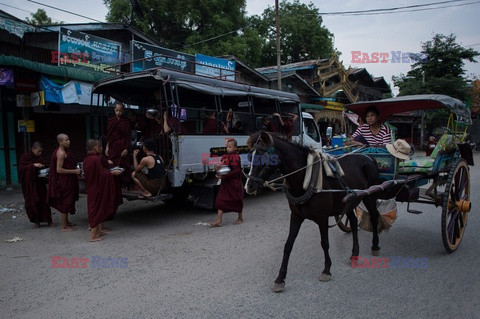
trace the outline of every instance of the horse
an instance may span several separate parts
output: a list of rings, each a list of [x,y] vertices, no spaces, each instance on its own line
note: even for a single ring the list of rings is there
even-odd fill
[[[307,157],[311,150],[303,146],[277,134],[260,131],[251,135],[247,142],[253,159],[264,157],[275,158],[275,161],[263,160],[251,160],[250,170],[245,185],[245,191],[251,195],[256,195],[258,188],[263,185],[273,169],[279,169],[285,180],[287,196],[291,213],[289,232],[284,248],[283,258],[279,273],[272,288],[274,292],[280,292],[284,290],[289,258],[294,242],[305,219],[315,222],[319,227],[321,238],[321,244],[325,257],[324,269],[319,279],[321,281],[329,281],[332,276],[330,270],[332,262],[329,255],[328,224],[329,216],[337,216],[345,212],[350,222],[353,238],[352,259],[358,258],[359,252],[357,225],[357,219],[352,209],[359,204],[360,199],[345,203],[341,200],[346,196],[348,190],[357,189],[365,189],[379,182],[378,168],[374,159],[362,154],[350,154],[339,158],[338,160],[345,174],[342,178],[328,177],[323,169],[323,186],[321,191],[309,195],[303,186],[307,167]],[[375,196],[367,196],[362,199],[370,215],[373,229],[372,254],[378,255],[380,249],[377,228],[379,216]]]

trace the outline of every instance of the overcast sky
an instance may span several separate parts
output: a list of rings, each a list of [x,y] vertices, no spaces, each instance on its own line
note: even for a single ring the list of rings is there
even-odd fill
[[[391,76],[410,71],[410,63],[352,63],[352,51],[359,51],[370,55],[375,52],[382,53],[388,53],[391,60],[391,51],[412,52],[419,52],[421,48],[421,43],[429,40],[437,33],[447,34],[454,33],[457,37],[457,43],[480,51],[480,0],[465,0],[436,6],[451,6],[446,8],[422,10],[422,11],[375,15],[344,16],[340,15],[323,15],[324,25],[335,35],[335,47],[343,53],[341,57],[345,67],[365,67],[374,76],[383,76],[392,86],[394,93],[398,93],[397,88],[393,88]],[[350,11],[399,7],[437,2],[443,0],[386,0],[377,2],[364,0],[334,1],[307,1],[301,0],[302,4],[311,2],[322,12]],[[69,23],[93,22],[92,21],[33,3],[26,0],[0,0],[0,9],[22,19],[30,16],[30,12],[34,12],[39,8],[43,8],[51,18]],[[67,1],[63,0],[40,0],[40,2],[59,8],[77,13],[101,21],[105,21],[107,9],[102,0]],[[274,0],[265,1],[261,0],[247,0],[247,11],[249,15],[261,14],[266,7],[274,5]],[[474,74],[480,77],[480,63],[468,63],[465,67],[468,76]],[[23,10],[15,9],[4,5],[6,4]]]

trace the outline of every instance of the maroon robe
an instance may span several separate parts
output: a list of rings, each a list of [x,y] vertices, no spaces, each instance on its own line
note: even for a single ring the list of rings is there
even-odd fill
[[[121,181],[120,176],[115,176],[113,175],[115,182],[115,204],[118,208],[119,205],[123,204],[123,196],[121,188]],[[114,167],[114,165],[108,163],[108,159],[106,155],[99,154],[100,160],[101,160],[101,164],[104,168],[108,170]]]
[[[278,128],[277,127],[273,121],[269,121],[269,122],[266,126],[266,130],[269,132],[278,132]]]
[[[204,125],[204,130],[203,128],[202,134],[216,134],[217,132],[217,119],[207,118]],[[226,134],[226,132],[222,124],[220,132],[221,130],[221,132]]]
[[[108,144],[108,154],[109,158],[115,166],[119,166],[123,168],[128,171],[131,171],[129,156],[121,156],[121,154],[125,149],[128,150],[130,146],[131,133],[130,130],[130,123],[128,119],[124,118],[117,119],[114,115],[114,117],[109,118],[107,128],[107,134],[106,141]]]
[[[30,222],[37,224],[43,222],[52,223],[51,211],[50,207],[46,204],[47,192],[46,181],[38,177],[38,169],[33,165],[36,163],[42,163],[42,160],[32,152],[20,156],[21,157],[18,165],[19,177],[22,187],[22,191],[25,201],[25,208]]]
[[[53,151],[50,163],[47,202],[52,207],[56,209],[61,213],[66,214],[70,213],[72,214],[76,213],[75,204],[79,197],[79,186],[77,174],[58,174],[56,170],[57,166],[57,154],[58,148]],[[72,152],[69,150],[65,150],[66,154],[63,164],[63,169],[77,169],[77,164]]]
[[[293,134],[293,120],[290,118],[284,118],[286,117],[282,118],[284,125],[280,127],[280,133],[285,136],[289,138],[291,138]]]
[[[186,134],[187,132],[184,126],[177,118],[169,116],[167,119],[167,124],[172,130],[172,132],[176,132],[178,134]]]
[[[108,158],[112,161],[114,166],[118,166],[124,168],[125,170],[123,174],[118,177],[124,185],[128,185],[131,181],[131,165],[130,156],[128,155],[122,157],[121,154],[125,149],[128,150],[130,146],[131,137],[130,122],[127,118],[122,118],[118,119],[114,116],[108,119],[106,142],[107,140],[109,151]]]
[[[118,207],[116,199],[117,186],[114,177],[109,170],[103,167],[102,163],[101,156],[96,154],[87,154],[83,162],[84,173],[85,177],[85,184],[87,192],[87,202],[88,218],[90,227],[93,228],[97,226],[104,221],[113,219],[114,216]]]
[[[234,154],[224,154],[221,159],[222,161],[222,165],[229,165],[231,171],[227,174],[221,177],[221,182],[215,202],[215,206],[216,208],[225,212],[242,212],[243,208],[243,198],[244,196],[241,178],[242,173],[240,156],[236,153]]]

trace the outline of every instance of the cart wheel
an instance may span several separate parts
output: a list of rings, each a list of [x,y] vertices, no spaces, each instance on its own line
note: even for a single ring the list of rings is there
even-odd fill
[[[347,214],[343,214],[342,218],[340,215],[335,216],[335,219],[339,228],[343,231],[347,233],[350,233],[352,230],[350,226],[350,222],[348,218]]]
[[[442,237],[444,246],[447,251],[451,253],[457,249],[461,241],[466,227],[468,214],[471,208],[470,195],[470,185],[469,168],[467,162],[461,158],[456,161],[452,167],[449,174],[444,194],[442,210]]]

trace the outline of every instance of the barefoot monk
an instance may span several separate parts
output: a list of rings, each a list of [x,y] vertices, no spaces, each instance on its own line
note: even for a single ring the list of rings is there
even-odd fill
[[[70,149],[70,141],[68,136],[64,133],[57,135],[58,148],[53,151],[50,163],[48,193],[48,202],[50,205],[61,213],[61,231],[70,231],[75,230],[74,225],[68,221],[68,214],[75,214],[75,203],[79,197],[79,186],[78,179],[81,175],[81,170],[77,168],[77,163]]]
[[[48,223],[49,226],[53,226],[50,207],[46,203],[47,194],[46,181],[38,176],[39,169],[45,167],[41,155],[43,151],[43,145],[39,142],[34,142],[29,153],[22,155],[18,164],[19,176],[25,201],[25,207],[29,220],[38,228],[42,222],[44,223]]]
[[[90,236],[90,241],[92,242],[101,240],[103,223],[114,215],[118,207],[118,202],[116,199],[116,188],[114,175],[119,175],[123,172],[117,170],[112,172],[102,166],[101,156],[102,152],[102,146],[100,141],[91,139],[86,142],[87,154],[83,162],[87,195],[88,220],[91,231]]]

